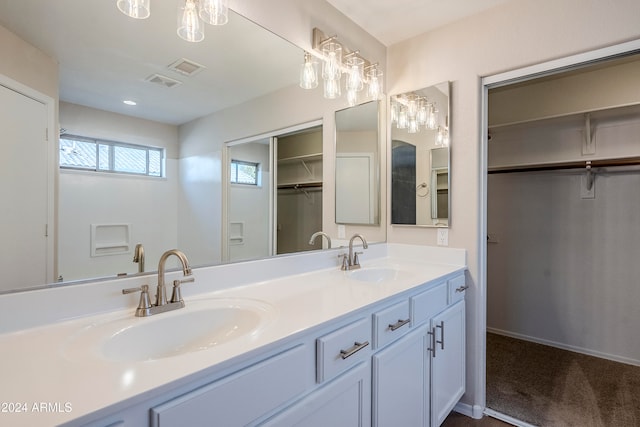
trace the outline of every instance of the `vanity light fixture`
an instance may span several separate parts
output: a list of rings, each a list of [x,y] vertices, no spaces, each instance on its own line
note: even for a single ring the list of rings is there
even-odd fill
[[[421,128],[437,131],[436,140],[436,145],[449,145],[444,142],[448,140],[448,126],[439,126],[438,117],[438,108],[434,102],[429,102],[425,97],[410,93],[391,97],[391,121],[396,124],[397,129],[408,129],[408,133],[415,133],[419,132]]]
[[[117,0],[117,6],[120,11],[126,15],[132,18],[137,19],[147,19],[150,15],[150,0]]]
[[[337,36],[326,37],[318,28],[314,28],[312,35],[312,44],[315,56],[322,58],[323,93],[325,98],[332,99],[340,97],[342,90],[341,86],[342,74],[346,74],[345,83],[345,88],[349,105],[353,106],[358,103],[359,94],[367,87],[366,96],[371,99],[378,100],[382,95],[382,82],[383,74],[377,63],[373,65],[356,51],[351,50],[338,42]],[[310,84],[312,75],[311,70],[313,62],[313,57],[311,53],[305,51],[305,57],[300,76],[300,87],[310,89],[317,87]]]
[[[228,0],[180,0],[182,5],[178,7],[177,28],[177,33],[180,38],[190,42],[201,42],[204,38],[204,27],[203,22],[212,25],[225,25],[228,21]],[[119,10],[126,15],[138,19],[144,19],[150,17],[150,0],[117,0],[116,4]]]

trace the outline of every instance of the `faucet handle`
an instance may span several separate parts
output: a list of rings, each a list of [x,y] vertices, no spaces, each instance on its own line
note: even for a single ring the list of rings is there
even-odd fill
[[[364,254],[362,253],[364,252],[360,252],[356,251],[357,252],[354,252],[353,264],[354,266],[358,265],[359,267],[359,260],[358,255]]]
[[[338,258],[342,257],[341,270],[345,271],[349,269],[348,258],[348,254],[344,253],[340,253],[342,254],[338,254]]]
[[[180,280],[174,280],[173,283],[173,287],[172,296],[170,301],[171,303],[175,303],[183,301],[181,294],[181,289],[180,285],[183,283],[194,282],[195,278],[191,277],[186,279]]]
[[[130,288],[122,289],[122,294],[127,294],[137,292],[141,292],[139,304],[137,310],[146,310],[151,308],[151,304],[148,291],[149,285],[143,285],[140,287],[134,288]]]

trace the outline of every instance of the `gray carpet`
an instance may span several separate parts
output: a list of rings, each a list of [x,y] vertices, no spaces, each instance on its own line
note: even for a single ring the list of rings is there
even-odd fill
[[[556,427],[572,426],[579,427],[640,427],[640,367],[633,366],[494,334],[487,333],[487,407],[534,425]]]

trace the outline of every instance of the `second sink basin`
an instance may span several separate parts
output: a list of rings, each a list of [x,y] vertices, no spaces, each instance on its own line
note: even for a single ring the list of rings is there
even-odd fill
[[[242,338],[249,338],[257,333],[268,324],[273,315],[273,308],[264,302],[247,299],[204,299],[188,303],[185,308],[144,318],[134,317],[133,312],[128,316],[91,324],[69,338],[63,346],[63,352],[69,359],[76,360],[91,358],[119,362],[131,362],[152,360],[171,357],[191,352],[204,350]]]
[[[354,270],[349,272],[348,277],[355,280],[369,282],[380,282],[385,281],[392,280],[396,278],[399,272],[395,268],[387,267],[374,267],[370,268],[364,267],[360,269]]]

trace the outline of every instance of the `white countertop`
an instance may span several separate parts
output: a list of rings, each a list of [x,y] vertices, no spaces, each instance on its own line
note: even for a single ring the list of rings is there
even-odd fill
[[[362,256],[362,270],[386,266],[399,271],[394,279],[376,283],[357,281],[349,278],[349,272],[342,272],[335,265],[317,270],[287,275],[280,272],[280,278],[268,269],[284,267],[276,261],[269,264],[269,260],[237,264],[226,272],[223,266],[210,268],[206,271],[195,270],[196,283],[184,285],[186,290],[189,285],[200,286],[201,293],[184,294],[186,308],[157,316],[179,315],[181,311],[196,310],[205,298],[235,298],[256,300],[271,307],[267,322],[257,333],[246,339],[239,339],[204,350],[156,360],[129,362],[106,360],[88,353],[86,357],[70,356],[64,347],[72,336],[88,326],[114,319],[130,317],[133,321],[144,322],[153,318],[135,318],[133,311],[137,298],[127,299],[126,307],[101,313],[98,307],[95,312],[49,324],[34,325],[26,320],[27,328],[8,331],[0,335],[0,404],[0,425],[50,426],[74,419],[135,396],[305,330],[433,280],[464,270],[466,263],[464,250],[385,244],[370,252],[373,257]],[[211,280],[224,281],[226,276],[243,270],[257,278],[255,269],[262,270],[267,280],[212,290],[205,283]],[[20,323],[19,317],[30,314],[20,312],[25,297],[21,295],[13,313],[16,322]],[[315,262],[314,256],[288,257],[287,263]],[[0,310],[8,310],[11,304],[10,295],[1,295]],[[322,251],[314,255],[337,264],[331,251]],[[47,298],[60,305],[51,291]],[[48,405],[43,412],[38,412],[41,403]],[[125,287],[120,282],[108,286]],[[14,413],[18,409],[25,409],[23,413]]]

